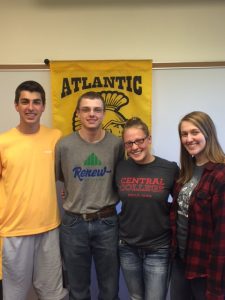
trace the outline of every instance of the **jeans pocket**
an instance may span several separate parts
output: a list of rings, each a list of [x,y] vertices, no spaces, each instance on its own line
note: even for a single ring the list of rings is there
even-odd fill
[[[115,225],[116,227],[118,223],[117,220],[117,216],[114,216],[110,217],[106,217],[108,218],[101,219],[101,222],[106,225],[114,227]]]
[[[65,227],[71,227],[78,223],[79,223],[80,219],[79,216],[75,216],[69,215],[66,213],[65,213],[62,219],[61,225]]]

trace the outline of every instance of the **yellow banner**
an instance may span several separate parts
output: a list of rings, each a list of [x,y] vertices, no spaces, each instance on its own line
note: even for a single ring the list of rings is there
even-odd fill
[[[58,128],[66,135],[80,129],[80,123],[75,111],[78,98],[84,93],[90,91],[95,91],[101,94],[105,101],[106,107],[106,115],[102,127],[120,137],[123,126],[127,119],[134,116],[138,116],[151,127],[152,82],[152,60],[113,60],[105,61],[101,60],[99,61],[54,61],[50,62],[51,79],[52,99],[53,127]]]

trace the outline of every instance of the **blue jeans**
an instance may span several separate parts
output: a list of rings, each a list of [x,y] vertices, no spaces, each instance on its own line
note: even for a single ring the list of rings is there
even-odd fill
[[[67,273],[69,288],[69,300],[90,300],[91,263],[93,258],[95,265],[99,291],[98,300],[118,300],[119,278],[118,240],[118,229],[117,216],[108,217],[103,219],[91,221],[84,221],[80,216],[72,216],[65,213],[62,220],[62,224],[60,230],[60,239],[63,257]]]
[[[127,285],[128,290],[131,300],[165,300],[167,291],[168,283],[169,257],[169,248],[163,249],[147,250],[142,248],[138,248],[129,246],[125,242],[120,240],[119,243],[119,249],[121,266],[125,281]]]

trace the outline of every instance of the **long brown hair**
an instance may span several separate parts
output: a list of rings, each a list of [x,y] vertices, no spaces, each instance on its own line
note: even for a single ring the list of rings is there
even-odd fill
[[[204,136],[206,141],[206,145],[204,150],[204,154],[205,154],[208,161],[215,163],[225,163],[225,154],[218,140],[217,135],[216,128],[212,120],[209,115],[203,112],[199,111],[193,111],[182,118],[179,123],[178,128],[179,135],[180,139],[180,164],[181,168],[180,175],[178,181],[183,184],[189,181],[193,174],[193,170],[195,163],[195,159],[190,155],[181,142],[181,126],[183,121],[187,121],[190,122],[198,128]]]

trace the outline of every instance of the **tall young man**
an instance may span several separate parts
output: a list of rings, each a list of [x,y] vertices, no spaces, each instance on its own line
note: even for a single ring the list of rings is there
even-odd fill
[[[15,92],[15,109],[19,113],[20,121],[18,126],[0,135],[0,235],[3,239],[2,261],[3,265],[3,300],[25,300],[32,283],[39,299],[45,300],[63,300],[67,292],[62,287],[62,271],[59,244],[58,228],[60,221],[59,211],[57,203],[54,170],[54,154],[55,144],[61,135],[60,131],[40,125],[40,120],[45,108],[45,92],[42,86],[34,81],[25,81],[18,86]]]
[[[102,129],[102,123],[105,113],[105,108],[104,101],[98,93],[94,92],[87,92],[81,96],[78,100],[76,111],[81,123],[81,129],[60,140],[56,147],[56,170],[57,178],[65,183],[65,200],[64,205],[65,213],[62,222],[60,234],[63,256],[68,275],[69,290],[70,300],[86,300],[91,299],[90,288],[91,263],[93,258],[95,264],[99,290],[99,299],[106,300],[118,300],[118,288],[119,270],[117,244],[118,242],[118,230],[116,210],[115,206],[118,200],[118,197],[114,189],[114,173],[117,162],[122,159],[124,155],[123,144],[121,139]]]

